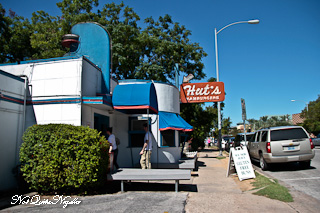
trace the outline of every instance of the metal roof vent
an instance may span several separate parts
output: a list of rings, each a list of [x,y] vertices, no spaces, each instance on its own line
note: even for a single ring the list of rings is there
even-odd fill
[[[79,40],[79,36],[75,34],[67,34],[63,36],[62,40],[62,44],[64,47],[71,48],[77,46],[78,46]]]

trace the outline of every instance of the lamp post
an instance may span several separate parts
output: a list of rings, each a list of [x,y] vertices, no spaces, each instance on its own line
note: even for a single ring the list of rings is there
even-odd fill
[[[241,21],[232,23],[224,27],[217,31],[216,27],[215,30],[215,46],[216,64],[216,70],[217,82],[219,82],[219,76],[218,59],[218,54],[217,39],[217,35],[223,30],[233,25],[244,23],[253,24],[258,24],[259,22],[259,20],[251,20],[247,21]],[[217,103],[218,113],[218,137],[219,149],[219,153],[220,157],[222,155],[221,136],[221,109],[220,102]]]
[[[308,103],[304,101],[300,100],[290,100],[293,102],[298,101],[302,102],[306,104],[307,112],[308,114]]]

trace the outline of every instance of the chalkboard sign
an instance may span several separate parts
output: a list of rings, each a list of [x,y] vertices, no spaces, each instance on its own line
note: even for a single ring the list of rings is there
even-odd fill
[[[229,158],[229,163],[228,167],[227,176],[229,176],[230,169],[231,171],[233,166],[235,169],[238,175],[240,181],[247,179],[254,178],[255,178],[255,173],[254,173],[250,158],[248,152],[247,147],[245,146],[241,147],[232,148],[230,149]]]

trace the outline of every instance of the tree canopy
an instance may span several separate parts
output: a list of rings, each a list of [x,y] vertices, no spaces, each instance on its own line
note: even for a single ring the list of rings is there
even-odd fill
[[[276,116],[261,116],[259,120],[253,119],[248,119],[251,131],[255,131],[262,128],[265,128],[279,126],[283,126],[292,125],[292,123],[290,121],[290,115],[286,114],[288,115]]]
[[[144,28],[139,26],[140,17],[134,10],[123,3],[117,4],[113,2],[103,6],[101,10],[98,8],[99,0],[63,0],[56,4],[61,11],[62,16],[52,16],[44,11],[33,12],[31,21],[19,16],[12,11],[7,14],[0,3],[0,18],[1,48],[0,63],[15,62],[22,60],[27,60],[60,57],[69,51],[61,45],[62,35],[70,33],[72,26],[80,22],[96,22],[105,27],[110,33],[112,40],[112,59],[113,75],[119,79],[128,79],[132,78],[157,80],[165,82],[170,82],[174,79],[175,73],[175,64],[179,64],[179,72],[188,74],[192,73],[198,81],[206,76],[203,71],[204,65],[201,60],[207,55],[199,44],[190,41],[191,31],[187,30],[185,26],[173,21],[172,17],[169,15],[160,16],[157,21],[150,16],[144,20]]]
[[[309,102],[308,107],[303,110],[301,114],[304,119],[304,121],[302,125],[307,131],[316,135],[320,134],[320,96],[319,94],[317,100]]]

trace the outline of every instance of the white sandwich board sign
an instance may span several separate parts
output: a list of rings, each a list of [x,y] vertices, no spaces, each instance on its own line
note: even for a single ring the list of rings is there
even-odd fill
[[[230,172],[232,166],[234,165],[240,181],[247,179],[254,178],[255,178],[255,173],[254,173],[250,158],[248,152],[247,147],[245,146],[241,147],[232,148],[230,149],[229,158],[229,162],[228,167],[227,176],[229,176],[229,170]]]

